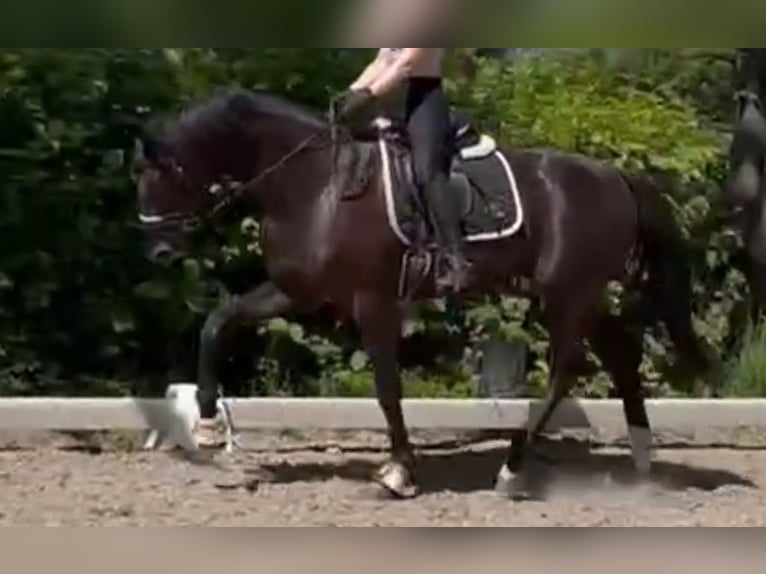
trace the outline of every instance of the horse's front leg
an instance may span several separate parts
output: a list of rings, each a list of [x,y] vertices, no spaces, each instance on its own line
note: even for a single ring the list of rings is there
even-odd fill
[[[228,300],[209,316],[201,333],[198,369],[201,419],[197,442],[203,447],[214,447],[219,445],[217,434],[218,424],[218,391],[220,380],[218,369],[223,337],[226,327],[239,322],[261,322],[291,312],[294,307],[293,301],[272,283],[265,283],[254,290],[243,295],[234,297]]]
[[[355,319],[361,331],[364,343],[373,365],[378,399],[388,425],[391,448],[391,460],[382,467],[377,474],[376,481],[396,497],[409,498],[417,496],[418,490],[414,475],[414,466],[415,458],[405,423],[401,404],[402,398],[402,384],[399,369],[398,351],[401,337],[402,319],[401,310],[396,301],[383,296],[372,294],[360,294],[355,297],[354,305]]]

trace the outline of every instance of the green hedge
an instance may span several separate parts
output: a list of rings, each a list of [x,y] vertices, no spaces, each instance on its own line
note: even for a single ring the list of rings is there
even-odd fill
[[[141,123],[153,113],[175,109],[225,86],[265,87],[323,109],[331,95],[345,87],[369,55],[362,49],[7,49],[0,52],[0,382],[0,394],[115,394],[159,392],[170,378],[194,377],[197,332],[206,314],[227,291],[240,292],[263,277],[252,220],[233,228],[224,247],[185,262],[181,270],[162,271],[143,260],[139,230],[135,227],[134,140]],[[474,59],[469,49],[460,52],[449,89],[457,105],[464,106],[508,145],[549,146],[578,151],[626,166],[659,169],[678,177],[674,197],[680,219],[693,245],[699,327],[709,341],[722,349],[729,329],[728,315],[743,297],[743,281],[731,268],[732,240],[723,231],[715,184],[723,169],[725,142],[712,126],[724,117],[729,78],[721,59],[655,50],[608,59],[598,51],[555,57],[525,57],[507,62]],[[300,327],[280,320],[240,334],[231,344],[232,353],[224,371],[238,393],[360,394],[371,393],[369,366],[352,330],[341,331],[318,320]],[[410,394],[457,396],[470,394],[481,342],[489,336],[525,337],[537,355],[531,378],[534,393],[544,385],[546,337],[538,325],[523,329],[526,304],[508,299],[499,305],[481,304],[462,313],[449,313],[439,304],[425,306],[408,324],[404,358]],[[658,393],[668,392],[660,383],[667,362],[663,335],[658,333],[647,339],[648,357],[643,372]],[[598,396],[605,394],[604,380],[587,381],[586,392]]]

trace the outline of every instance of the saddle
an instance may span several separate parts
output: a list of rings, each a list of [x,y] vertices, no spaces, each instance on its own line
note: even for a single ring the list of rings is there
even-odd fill
[[[470,243],[503,239],[515,234],[521,226],[523,215],[518,190],[510,161],[500,150],[494,138],[477,130],[467,113],[452,109],[450,116],[450,136],[454,152],[447,192],[456,194],[460,201],[463,233],[466,242]],[[432,230],[415,181],[411,148],[404,127],[386,118],[379,117],[354,135],[352,143],[340,146],[336,166],[336,184],[341,191],[342,199],[348,201],[360,197],[368,187],[371,178],[376,175],[374,158],[379,156],[381,168],[379,175],[383,180],[390,226],[402,243],[409,246],[431,240]]]
[[[487,135],[481,134],[474,125],[472,119],[466,112],[456,109],[450,109],[450,121],[449,138],[451,147],[455,154],[463,159],[478,159],[489,156],[497,150],[497,145],[494,139]],[[368,142],[377,140],[381,137],[391,144],[402,146],[409,151],[411,147],[405,127],[387,118],[379,117],[374,120],[368,130],[361,132],[359,140]]]
[[[410,270],[418,266],[421,276],[431,272],[433,255],[436,245],[428,211],[422,203],[415,177],[411,150],[405,128],[386,118],[377,118],[360,133],[355,133],[352,142],[339,146],[336,160],[335,183],[343,201],[352,201],[362,196],[368,188],[372,177],[380,177],[382,181],[389,227],[405,247],[401,293],[408,291],[408,277],[419,274]],[[477,130],[467,113],[452,109],[450,123],[453,155],[447,192],[457,194],[461,208],[461,229],[465,242],[471,244],[509,239],[523,227],[524,214],[519,191],[510,160],[499,148],[494,138]]]

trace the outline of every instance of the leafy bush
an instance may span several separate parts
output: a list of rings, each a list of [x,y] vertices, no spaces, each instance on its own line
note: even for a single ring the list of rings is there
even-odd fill
[[[136,228],[132,166],[134,139],[141,124],[150,114],[173,110],[225,86],[265,87],[321,109],[359,71],[368,55],[365,50],[286,48],[234,49],[7,49],[0,53],[0,280],[0,394],[117,394],[160,392],[170,378],[194,378],[198,331],[207,313],[227,292],[241,292],[264,278],[255,222],[248,219],[231,229],[223,248],[202,252],[177,270],[163,271],[144,262],[140,232]],[[662,170],[678,180],[673,196],[679,218],[693,246],[695,301],[700,331],[721,350],[727,343],[731,315],[743,298],[744,283],[731,266],[736,243],[722,228],[722,211],[714,185],[724,166],[723,139],[711,125],[725,117],[729,91],[721,66],[708,66],[675,50],[650,50],[643,52],[566,52],[564,57],[523,56],[508,62],[474,58],[465,51],[450,85],[451,96],[509,146],[548,146],[584,153],[625,167]],[[318,319],[300,327],[280,320],[238,333],[223,371],[237,394],[372,394],[371,370],[353,332]],[[439,302],[422,306],[407,324],[403,360],[408,395],[466,396],[472,394],[472,374],[481,359],[481,343],[489,337],[527,340],[533,353],[532,392],[539,395],[546,382],[547,337],[524,302],[505,297],[458,312]],[[665,392],[666,341],[661,332],[647,338],[648,357],[643,370],[655,393]],[[607,393],[602,376],[586,383],[583,392],[596,397]]]

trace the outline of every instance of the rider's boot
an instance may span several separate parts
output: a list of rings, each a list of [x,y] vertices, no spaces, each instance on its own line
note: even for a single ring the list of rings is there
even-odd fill
[[[423,186],[424,200],[431,210],[437,240],[444,253],[443,261],[446,265],[437,265],[437,288],[440,292],[451,287],[455,293],[460,292],[465,285],[468,268],[468,263],[463,252],[463,238],[460,223],[461,216],[457,200],[450,195],[450,191],[443,176],[438,176]]]

